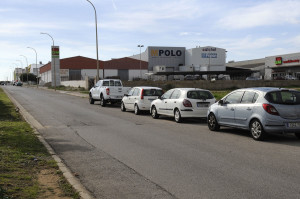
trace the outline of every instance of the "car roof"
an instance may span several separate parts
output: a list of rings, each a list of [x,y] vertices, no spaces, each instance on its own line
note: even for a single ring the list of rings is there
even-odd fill
[[[178,89],[184,91],[196,90],[200,90],[207,91],[209,90],[197,88],[175,88],[173,89]]]
[[[259,91],[267,93],[267,92],[279,90],[290,90],[285,88],[271,87],[251,87],[253,88],[249,88],[237,89],[240,90],[244,90],[242,91],[248,90],[255,91]]]
[[[132,87],[135,88],[148,89],[157,89],[162,90],[162,89],[158,87],[144,86],[135,86],[137,87]]]

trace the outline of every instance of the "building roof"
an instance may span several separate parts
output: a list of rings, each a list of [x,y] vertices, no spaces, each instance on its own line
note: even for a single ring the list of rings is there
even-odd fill
[[[107,61],[105,61],[104,64],[105,69],[141,69],[148,69],[148,62],[141,60],[141,61],[139,60],[127,57],[123,57],[125,58],[115,59],[114,59]]]
[[[148,62],[142,61],[127,57],[123,58],[117,59],[113,59],[108,61],[103,61],[99,60],[99,68],[102,69],[104,65],[104,69],[141,69],[148,69]],[[77,57],[72,57],[68,58],[60,59],[60,69],[95,69],[97,68],[97,64],[95,59],[79,56],[75,56]],[[51,70],[51,62],[48,63],[40,68],[40,73],[43,73],[48,71]]]
[[[97,60],[95,59],[79,56],[75,56],[77,57],[72,57],[68,58],[60,59],[60,69],[96,69],[97,67]],[[48,63],[40,68],[40,73],[43,73],[48,71],[51,70],[51,62]],[[104,63],[103,61],[99,60],[99,68],[102,69],[103,69]]]

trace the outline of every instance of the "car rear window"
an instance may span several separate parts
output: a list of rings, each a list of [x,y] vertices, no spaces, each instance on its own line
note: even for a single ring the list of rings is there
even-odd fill
[[[144,89],[143,93],[145,97],[146,96],[162,96],[163,92],[162,90],[158,89]]]
[[[292,91],[288,90],[287,91],[283,90],[285,91],[275,91],[267,93],[265,97],[270,103],[278,104],[295,105],[299,105],[300,103],[300,92],[296,91]]]
[[[193,91],[188,91],[187,94],[187,98],[194,99],[204,99],[204,100],[208,99],[212,99],[215,97],[208,91],[204,91],[197,90]]]

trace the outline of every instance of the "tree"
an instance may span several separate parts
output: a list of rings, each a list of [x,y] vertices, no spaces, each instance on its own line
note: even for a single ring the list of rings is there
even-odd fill
[[[26,82],[30,81],[35,82],[37,81],[36,75],[32,74],[33,73],[28,73],[28,81],[27,78],[27,73],[22,73],[19,78],[20,78],[21,81]]]

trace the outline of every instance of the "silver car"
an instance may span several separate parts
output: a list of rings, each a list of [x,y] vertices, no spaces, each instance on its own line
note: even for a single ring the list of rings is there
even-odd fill
[[[263,88],[252,88],[235,90],[224,97],[218,102],[209,107],[207,115],[208,117],[208,126],[210,130],[215,131],[219,130],[220,126],[226,126],[250,130],[252,136],[254,140],[264,140],[268,133],[295,133],[296,137],[300,140],[300,92],[295,90],[265,87]]]

